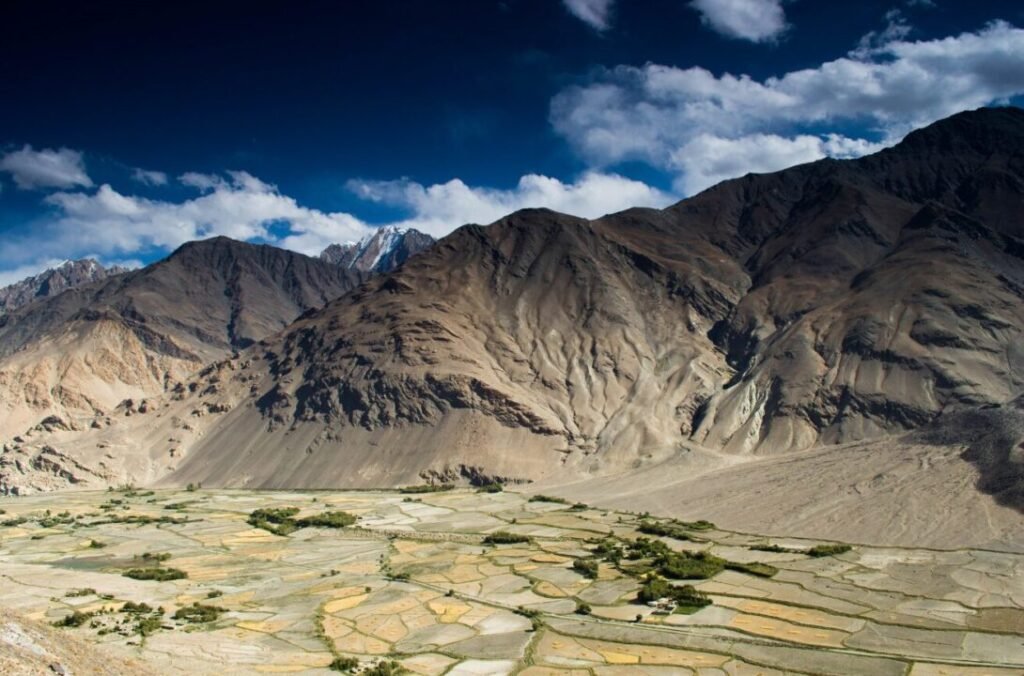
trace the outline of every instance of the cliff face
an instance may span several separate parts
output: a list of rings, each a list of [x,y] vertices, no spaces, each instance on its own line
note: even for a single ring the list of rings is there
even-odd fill
[[[411,256],[430,247],[435,241],[432,237],[413,229],[406,229],[393,226],[385,226],[379,228],[355,244],[331,244],[320,255],[320,259],[336,264],[343,268],[368,273],[386,273],[395,269]]]

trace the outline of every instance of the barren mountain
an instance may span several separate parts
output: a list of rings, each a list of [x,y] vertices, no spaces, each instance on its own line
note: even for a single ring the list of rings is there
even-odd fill
[[[933,530],[917,528],[934,512],[916,489],[942,497],[972,523],[987,519],[974,542],[1008,543],[1021,531],[1020,441],[1024,440],[1016,399],[1024,381],[1024,110],[988,109],[964,113],[912,133],[898,146],[856,161],[824,160],[772,174],[747,176],[712,188],[665,210],[635,209],[588,222],[545,210],[523,210],[486,227],[467,225],[389,274],[376,277],[236,356],[208,367],[144,424],[135,417],[94,434],[119,451],[107,476],[249,487],[402,485],[428,479],[539,481],[543,486],[573,485],[575,494],[686,509],[689,516],[713,516],[719,505],[726,524],[764,530],[764,519],[823,537],[844,514],[864,514],[851,528],[872,535],[892,526],[917,544],[942,544],[971,528],[951,519]],[[39,439],[18,452],[47,466],[70,467],[62,454],[87,466],[99,459],[90,435],[54,432],[52,449],[43,459]],[[987,421],[985,411],[998,411],[1001,432],[979,439],[955,437],[958,421]],[[695,503],[675,497],[736,489],[735,500],[706,501],[708,514],[693,514]],[[753,498],[764,491],[788,491],[790,509],[767,511]],[[849,495],[840,512],[823,507],[838,494]]]
[[[408,229],[395,226],[382,226],[356,243],[329,245],[320,255],[321,259],[339,265],[344,268],[367,272],[388,272],[396,268],[411,256],[430,247],[435,241],[432,237],[413,229]]]
[[[362,275],[311,258],[271,247],[243,244],[222,237],[184,245],[167,259],[143,269],[70,289],[0,318],[0,433],[9,436],[23,432],[50,414],[90,419],[107,414],[124,399],[139,399],[158,395],[206,364],[280,330],[306,310],[317,307],[353,288]]]
[[[0,289],[0,315],[8,313],[37,300],[54,296],[72,287],[102,280],[128,271],[128,269],[118,266],[106,268],[93,259],[83,259],[74,261],[68,261],[58,266]]]

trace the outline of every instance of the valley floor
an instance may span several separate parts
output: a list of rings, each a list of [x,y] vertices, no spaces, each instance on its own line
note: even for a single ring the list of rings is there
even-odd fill
[[[450,491],[409,495],[396,492],[271,492],[199,490],[80,492],[0,500],[0,605],[17,615],[0,615],[0,658],[22,651],[26,664],[61,663],[48,647],[19,639],[23,625],[68,624],[47,631],[66,632],[115,658],[164,674],[327,673],[333,661],[353,657],[361,667],[392,659],[416,674],[776,674],[1019,674],[1024,665],[1024,555],[972,549],[948,551],[860,546],[831,555],[808,556],[814,541],[744,534],[699,523],[672,522],[509,492]],[[712,604],[665,615],[635,600],[645,571],[643,560],[595,558],[595,549],[631,546],[646,522],[674,529],[672,536],[657,537],[676,553],[704,551],[729,563],[709,579],[684,581],[706,595]],[[284,536],[246,523],[253,510],[295,507],[299,518],[341,510],[359,518],[355,525],[341,528],[301,527]],[[147,580],[132,570],[181,572],[179,579]],[[522,536],[522,542],[487,544],[483,537],[497,532]],[[598,561],[593,576],[581,574],[579,560]],[[60,664],[71,673],[86,673],[78,664]]]

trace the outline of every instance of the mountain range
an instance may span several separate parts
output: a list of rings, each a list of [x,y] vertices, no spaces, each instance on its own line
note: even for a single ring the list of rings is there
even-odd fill
[[[690,516],[711,514],[731,527],[840,535],[942,545],[954,538],[1024,547],[1020,526],[1024,499],[1022,386],[1024,382],[1024,110],[1003,108],[962,113],[912,133],[894,147],[857,160],[827,160],[728,181],[663,210],[634,209],[590,221],[536,208],[517,212],[489,226],[467,225],[431,246],[392,243],[408,232],[386,231],[373,246],[331,249],[319,259],[223,240],[193,243],[149,268],[78,287],[0,319],[0,402],[9,414],[1,432],[11,438],[0,460],[1,485],[20,491],[124,482],[269,487],[364,487],[436,481],[504,481],[632,507],[643,505]],[[936,505],[952,515],[935,524]],[[781,497],[763,506],[765,492]]]
[[[92,258],[72,261],[66,261],[58,266],[10,285],[0,288],[0,315],[8,313],[37,300],[57,295],[70,288],[127,272],[128,268],[113,266],[106,268]]]

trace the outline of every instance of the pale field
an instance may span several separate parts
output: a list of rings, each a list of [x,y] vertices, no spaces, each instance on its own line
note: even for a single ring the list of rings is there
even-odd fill
[[[492,494],[461,490],[408,496],[393,492],[269,492],[201,490],[47,494],[1,500],[0,555],[0,605],[30,620],[53,623],[73,612],[101,612],[77,627],[60,629],[109,653],[166,674],[332,673],[327,666],[337,657],[356,657],[363,667],[394,659],[411,673],[428,675],[699,674],[1020,674],[1024,668],[1024,555],[965,549],[953,551],[856,546],[846,553],[819,558],[751,549],[769,543],[802,550],[821,541],[772,538],[721,530],[690,531],[691,541],[660,538],[674,550],[705,550],[730,561],[768,563],[779,570],[771,579],[728,569],[707,580],[687,581],[708,594],[713,603],[692,614],[659,615],[634,600],[640,585],[635,573],[602,560],[595,580],[573,571],[573,560],[589,556],[598,538],[630,541],[640,536],[636,514],[544,502],[510,491]],[[252,527],[245,520],[255,508],[297,506],[301,516],[340,509],[359,517],[356,526],[340,529],[303,528],[283,537]],[[170,555],[161,565],[187,572],[185,579],[146,582],[121,575],[127,568],[151,566],[140,558],[146,552]],[[145,636],[138,634],[122,606],[129,601],[163,609],[158,626]],[[219,606],[224,612],[212,622],[189,623],[171,618],[176,609],[196,603]],[[529,536],[530,542],[488,547],[481,538],[498,530]],[[111,523],[111,516],[170,517],[162,523]],[[590,616],[575,613],[580,601],[592,607]]]

